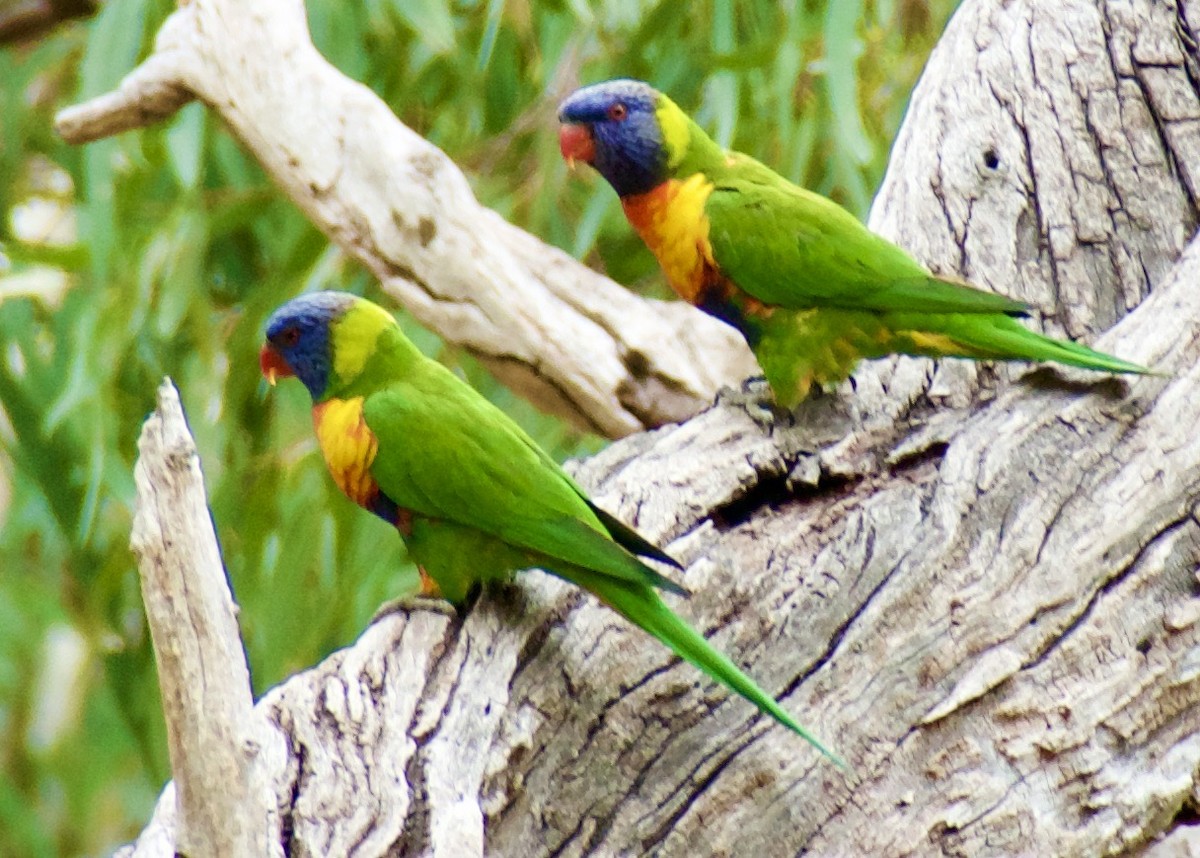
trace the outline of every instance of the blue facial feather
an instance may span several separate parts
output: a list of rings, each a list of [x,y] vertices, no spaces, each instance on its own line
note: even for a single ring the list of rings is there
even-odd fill
[[[268,320],[266,328],[267,340],[306,387],[315,401],[319,400],[327,387],[332,359],[329,341],[331,324],[341,317],[357,301],[354,296],[344,292],[324,291],[303,295],[281,306]],[[288,334],[293,329],[297,334]]]
[[[613,187],[619,196],[636,195],[652,190],[667,178],[666,154],[656,113],[658,93],[647,84],[633,80],[614,80],[580,89],[563,102],[559,109],[559,122],[585,125],[591,132],[594,148],[593,166]],[[623,119],[614,119],[609,112],[617,104],[624,105],[625,115]]]

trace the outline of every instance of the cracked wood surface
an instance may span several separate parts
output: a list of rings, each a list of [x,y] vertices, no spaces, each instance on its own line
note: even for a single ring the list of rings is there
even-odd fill
[[[403,125],[373,91],[338,72],[313,47],[300,0],[189,0],[168,18],[159,32],[153,53],[111,93],[61,112],[56,127],[68,141],[81,143],[166,119],[195,96],[212,108],[289,196],[325,234],[365,265],[391,296],[425,326],[476,356],[509,386],[540,407],[604,436],[615,437],[691,416],[709,403],[721,384],[735,384],[757,370],[741,338],[723,324],[682,303],[643,299],[480,206],[463,174],[443,152]]]
[[[269,802],[262,755],[269,749],[282,750],[260,714],[254,711],[249,675],[234,608],[204,490],[197,453],[177,392],[170,380],[164,380],[158,391],[158,406],[142,427],[135,470],[137,500],[130,547],[138,559],[141,588],[154,649],[164,709],[171,766],[176,779],[167,800],[181,821],[169,854],[214,855],[270,854],[273,850],[268,835]]]
[[[840,392],[805,403],[794,424],[762,431],[739,409],[722,403],[684,424],[628,438],[574,468],[595,499],[682,559],[693,598],[672,603],[854,766],[846,779],[794,736],[768,723],[583,594],[537,571],[487,595],[460,621],[429,613],[388,615],[353,645],[272,691],[258,705],[290,750],[270,771],[281,814],[271,836],[291,855],[766,855],[1100,855],[1149,847],[1153,856],[1187,854],[1200,801],[1200,282],[1195,176],[1200,160],[1200,81],[1194,57],[1200,3],[968,0],[953,21],[915,94],[872,223],[936,267],[1036,302],[1048,330],[1085,335],[1099,347],[1167,373],[1128,381],[1079,372],[901,359],[868,364]],[[174,823],[168,794],[133,855],[167,855]],[[1137,307],[1098,340],[1090,336]]]

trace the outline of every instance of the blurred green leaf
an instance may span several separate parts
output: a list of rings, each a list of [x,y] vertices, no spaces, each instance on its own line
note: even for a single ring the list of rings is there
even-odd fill
[[[506,0],[488,0],[486,16],[486,22],[478,53],[477,68],[481,73],[486,70],[490,61],[499,29]]]
[[[204,151],[205,128],[208,114],[206,107],[197,101],[183,107],[173,120],[167,132],[168,152],[171,164],[182,188],[188,190],[196,189],[200,176]]]
[[[863,51],[857,28],[862,15],[863,0],[840,0],[827,6],[825,25],[826,56],[825,61],[825,74],[831,102],[845,107],[835,110],[837,142],[849,148],[851,156],[861,164],[868,163],[873,153],[873,148],[864,128],[862,114],[859,104],[857,63]]]
[[[434,53],[446,53],[453,49],[455,42],[455,28],[454,19],[450,6],[441,0],[392,0],[392,5],[398,15],[413,31],[421,43]]]
[[[141,36],[145,22],[146,0],[122,0],[104,4],[89,28],[90,36],[80,68],[79,99],[88,99],[110,91],[134,66],[141,47]],[[110,269],[112,247],[114,243],[114,175],[120,144],[117,139],[107,139],[89,145],[84,152],[85,171],[83,204],[81,214],[85,229],[95,239],[91,242],[94,273],[102,281]]]

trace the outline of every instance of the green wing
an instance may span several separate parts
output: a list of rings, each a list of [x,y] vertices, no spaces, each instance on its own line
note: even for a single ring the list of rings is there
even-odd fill
[[[599,507],[586,498],[582,490],[572,481],[573,486],[615,541],[629,551],[637,555],[650,558],[679,569],[683,568],[680,563],[661,549],[649,542],[636,531]],[[679,592],[683,589],[676,585],[674,589]]]
[[[870,231],[851,214],[833,202],[790,183],[752,159],[739,155],[728,169],[714,179],[714,188],[705,206],[710,226],[709,238],[717,266],[738,287],[763,303],[797,309],[824,307],[858,310],[930,313],[990,313],[1025,314],[1027,305],[957,282],[936,278],[902,249]]]
[[[474,528],[515,546],[539,552],[550,560],[578,566],[618,579],[682,593],[685,589],[646,566],[605,532],[606,525],[618,524],[614,535],[635,550],[660,559],[666,555],[607,514],[599,515],[576,484],[506,415],[436,362],[424,360],[417,370],[366,397],[364,419],[380,443],[370,471],[383,492],[397,504],[425,516]]]

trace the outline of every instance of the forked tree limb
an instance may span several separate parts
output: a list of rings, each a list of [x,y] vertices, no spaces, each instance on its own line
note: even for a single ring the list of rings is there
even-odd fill
[[[233,603],[206,499],[197,453],[174,385],[167,379],[158,389],[158,407],[143,426],[135,475],[137,498],[130,546],[138,558],[142,594],[154,649],[167,726],[168,748],[175,779],[168,804],[179,821],[173,852],[189,855],[266,855],[279,851],[266,836],[277,809],[265,779],[267,743],[278,738],[267,731],[264,718],[254,711],[248,670]],[[282,744],[275,745],[275,759],[281,758]]]
[[[344,76],[318,53],[309,36],[303,4],[297,0],[188,0],[163,23],[153,53],[112,92],[60,112],[55,125],[69,142],[82,143],[163,120],[193,97],[207,103],[315,224],[378,277],[384,289],[426,326],[480,358],[504,381],[543,409],[611,438],[686,418],[708,405],[721,384],[736,384],[757,370],[744,344],[729,328],[686,305],[642,299],[480,206],[461,171],[440,150],[403,125],[369,88]]]
[[[872,221],[941,271],[958,272],[1038,303],[1048,328],[1090,335],[1137,307],[1093,344],[1166,374],[1117,380],[1080,372],[896,359],[863,367],[855,389],[806,403],[795,423],[764,432],[739,410],[722,404],[681,425],[624,439],[575,469],[594,499],[684,560],[693,598],[675,605],[854,766],[846,779],[800,741],[706,681],[593,600],[536,571],[487,596],[460,622],[434,614],[392,615],[370,627],[354,645],[269,693],[257,707],[289,747],[269,772],[282,813],[270,836],[291,854],[546,855],[1098,855],[1143,850],[1163,858],[1187,848],[1200,799],[1200,262],[1194,165],[1200,164],[1200,75],[1194,71],[1200,3],[967,0],[946,32],[915,95]],[[161,855],[174,829],[163,809],[151,824],[139,855]]]

